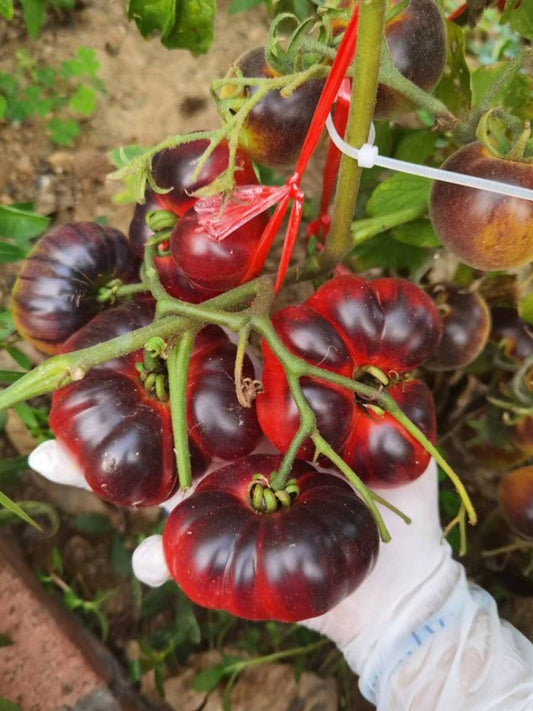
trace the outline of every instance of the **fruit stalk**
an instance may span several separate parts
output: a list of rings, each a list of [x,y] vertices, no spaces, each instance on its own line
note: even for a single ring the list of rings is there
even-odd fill
[[[187,384],[190,358],[193,350],[196,332],[192,330],[183,333],[176,345],[170,350],[167,361],[168,382],[170,395],[170,407],[175,456],[179,482],[179,488],[183,490],[191,486],[192,482],[191,463],[188,440],[187,425]]]

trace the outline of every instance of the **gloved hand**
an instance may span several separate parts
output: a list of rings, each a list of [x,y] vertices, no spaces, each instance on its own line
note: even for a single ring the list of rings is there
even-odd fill
[[[496,605],[490,595],[475,585],[468,585],[463,566],[452,559],[449,545],[442,540],[438,512],[436,464],[432,461],[424,474],[408,486],[382,492],[383,497],[413,519],[409,526],[384,506],[380,508],[393,540],[381,546],[376,567],[359,588],[328,613],[304,622],[306,626],[326,635],[338,645],[350,666],[360,677],[359,683],[362,693],[383,711],[533,711],[533,645],[509,624],[499,620]],[[30,466],[54,481],[85,486],[85,481],[61,446],[55,442],[45,442],[30,455]],[[160,585],[170,578],[163,553],[161,536],[150,536],[135,550],[133,557],[134,574],[142,581],[152,586]],[[165,506],[169,511],[191,492],[178,492]],[[209,471],[221,465],[216,462]]]

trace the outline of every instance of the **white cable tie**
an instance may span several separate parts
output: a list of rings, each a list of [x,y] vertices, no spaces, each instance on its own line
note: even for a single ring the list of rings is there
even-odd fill
[[[376,147],[371,155],[370,151],[371,131],[369,135],[369,143],[364,144],[360,150],[346,143],[339,135],[330,114],[325,123],[331,139],[340,151],[357,160],[361,167],[372,167],[376,165],[396,171],[415,175],[433,180],[450,183],[501,194],[507,196],[533,201],[533,190],[510,184],[457,172],[444,170],[381,156]]]

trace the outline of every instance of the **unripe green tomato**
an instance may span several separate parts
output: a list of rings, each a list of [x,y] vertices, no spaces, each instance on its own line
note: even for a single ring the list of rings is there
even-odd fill
[[[533,260],[533,202],[527,200],[458,185],[436,181],[432,188],[429,206],[430,217],[436,233],[442,244],[467,265],[482,270],[503,270],[524,265]],[[494,156],[478,141],[458,150],[442,165],[443,169],[507,183],[533,190],[533,165]]]

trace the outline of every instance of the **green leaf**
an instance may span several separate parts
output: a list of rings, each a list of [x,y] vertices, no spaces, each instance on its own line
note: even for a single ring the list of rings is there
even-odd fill
[[[234,15],[239,13],[245,11],[249,10],[261,4],[264,0],[232,0],[228,9],[229,15]]]
[[[357,270],[364,270],[377,267],[385,269],[413,271],[421,267],[428,258],[428,250],[398,242],[386,233],[370,239],[353,249],[350,256],[356,260]]]
[[[22,5],[23,18],[28,34],[32,39],[36,39],[38,36],[45,19],[45,0],[20,0],[20,4]]]
[[[20,705],[14,703],[3,697],[0,697],[0,711],[24,711]]]
[[[432,183],[428,179],[407,174],[398,173],[376,186],[367,204],[367,211],[370,217],[392,213],[404,208],[427,204]]]
[[[41,234],[48,226],[50,222],[50,218],[38,214],[30,210],[27,210],[12,206],[0,206],[0,236],[13,239],[17,244],[26,244],[31,239]]]
[[[111,565],[114,571],[120,576],[126,578],[131,577],[132,573],[132,567],[131,560],[132,556],[131,552],[126,549],[121,539],[118,535],[114,535],[112,540],[111,555]]]
[[[428,159],[432,156],[439,138],[439,134],[425,130],[415,130],[403,135],[399,142],[394,155],[395,159],[421,164],[425,164]]]
[[[469,110],[471,103],[470,73],[465,57],[465,38],[463,29],[454,23],[446,20],[447,40],[447,57],[445,69],[442,77],[434,92],[436,98],[443,102],[452,113],[458,113],[462,110]]]
[[[25,258],[27,251],[18,246],[4,241],[0,239],[0,263],[15,262]]]
[[[528,0],[515,0],[511,2],[507,2],[501,21],[504,22],[509,21],[511,28],[517,32],[523,37],[529,40],[533,40],[533,4]]]
[[[14,11],[14,7],[13,0],[0,0],[0,13],[3,17],[9,21],[13,19]]]
[[[508,109],[515,115],[525,120],[529,119],[533,113],[533,83],[531,77],[521,73],[516,73],[494,97],[494,106],[503,106]],[[472,104],[475,108],[482,99],[489,88],[505,69],[505,61],[487,66],[483,66],[472,73]]]
[[[526,297],[521,300],[518,305],[518,311],[520,318],[529,323],[529,324],[533,324],[533,293],[529,293]]]
[[[422,219],[420,220],[415,220],[409,223],[397,227],[392,230],[392,234],[395,239],[400,242],[406,244],[424,248],[434,248],[439,247],[441,243],[435,233],[431,221]]]
[[[138,145],[128,145],[116,148],[109,152],[109,157],[113,164],[118,168],[120,168],[126,165],[132,160],[146,151],[146,149]]]
[[[32,370],[33,364],[26,354],[25,354],[17,348],[11,347],[5,347],[6,352],[11,356],[16,363],[26,370]]]
[[[16,381],[22,377],[25,373],[20,371],[0,370],[0,384],[10,384]]]
[[[169,49],[180,48],[189,49],[194,55],[205,53],[209,50],[213,40],[216,0],[182,0],[179,16],[170,33],[162,37],[162,44]]]
[[[105,534],[113,531],[113,527],[110,521],[105,515],[93,513],[88,513],[86,514],[81,514],[75,517],[73,521],[74,526],[82,533],[91,534]]]
[[[2,647],[11,646],[14,644],[12,639],[8,635],[0,633],[0,648]]]
[[[28,470],[28,465],[27,456],[23,455],[18,456],[0,460],[0,478],[6,476],[23,471]]]
[[[11,314],[7,309],[0,309],[0,341],[4,341],[15,330]]]
[[[188,49],[195,54],[207,52],[212,42],[214,26],[215,6],[215,0],[130,0],[128,7],[128,17],[135,21],[143,37],[150,37],[155,33],[159,34],[163,45],[170,49],[177,48],[183,48]]]
[[[17,504],[13,501],[6,495],[0,491],[0,506],[2,506],[11,512],[24,521],[40,531],[41,531],[40,526]]]
[[[49,121],[47,125],[51,141],[57,145],[68,146],[72,145],[73,141],[80,134],[80,128],[78,122],[72,118],[64,120],[55,117]]]
[[[226,657],[221,663],[213,667],[201,670],[194,678],[192,682],[193,689],[200,692],[211,692],[228,672],[228,667],[230,667],[236,662],[243,661],[237,657]]]
[[[7,107],[7,100],[4,95],[0,95],[0,119],[3,119],[6,113]]]
[[[77,112],[84,116],[89,116],[96,110],[97,104],[95,91],[91,88],[84,85],[80,85],[73,96],[69,99],[69,106],[72,110]]]
[[[83,46],[79,46],[76,51],[76,58],[80,65],[83,73],[87,74],[90,77],[95,77],[100,67],[100,64],[97,59],[95,49]]]

